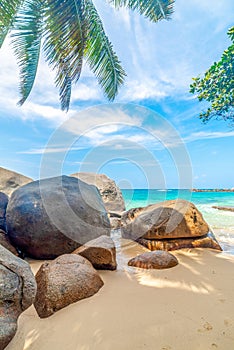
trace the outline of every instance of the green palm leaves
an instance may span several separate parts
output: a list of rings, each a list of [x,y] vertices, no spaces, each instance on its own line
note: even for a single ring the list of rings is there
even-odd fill
[[[173,12],[173,10],[174,0],[167,1],[155,0],[110,0],[108,1],[112,4],[117,8],[121,7],[125,7],[138,12],[142,15],[149,19],[153,22],[156,22],[162,19],[170,19],[170,17]]]
[[[72,84],[79,80],[84,59],[86,60],[103,90],[105,96],[112,101],[116,96],[120,87],[124,83],[125,73],[117,56],[104,30],[102,22],[92,0],[12,0],[0,0],[0,48],[8,32],[11,32],[13,46],[20,70],[20,106],[24,103],[31,91],[35,80],[41,49],[44,53],[47,62],[56,73],[55,83],[58,88],[62,110],[68,110],[70,103]],[[164,19],[169,19],[172,13],[174,1],[170,0],[109,0],[117,8],[123,6],[137,11],[154,22]]]

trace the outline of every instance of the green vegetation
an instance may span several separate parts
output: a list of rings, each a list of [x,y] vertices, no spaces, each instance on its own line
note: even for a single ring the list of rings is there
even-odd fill
[[[0,0],[0,48],[10,31],[15,55],[20,69],[20,106],[24,103],[31,91],[35,80],[41,49],[44,51],[46,61],[56,72],[55,84],[59,88],[59,92],[62,110],[68,110],[70,103],[72,84],[79,80],[84,58],[95,75],[107,98],[112,101],[116,96],[119,88],[123,83],[126,74],[104,30],[102,22],[92,0]],[[153,22],[165,19],[169,19],[173,11],[174,0],[107,0],[110,4],[117,8],[124,7],[137,11]]]
[[[211,105],[206,111],[201,113],[200,116],[203,122],[207,122],[213,117],[218,119],[222,119],[232,121],[234,120],[234,26],[227,32],[232,41],[232,45],[227,48],[224,52],[219,62],[215,62],[205,73],[204,78],[198,77],[193,79],[194,83],[190,85],[190,93],[197,93],[199,101],[205,100],[211,103]]]

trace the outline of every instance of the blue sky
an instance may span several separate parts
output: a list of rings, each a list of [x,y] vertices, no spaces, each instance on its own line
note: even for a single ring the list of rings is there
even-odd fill
[[[84,66],[80,81],[73,89],[71,109],[67,114],[60,111],[57,91],[53,84],[54,76],[42,59],[33,91],[28,101],[20,108],[16,106],[18,98],[18,73],[16,63],[8,42],[5,43],[0,53],[0,94],[1,158],[0,165],[34,178],[85,171],[103,172],[115,179],[122,188],[185,188],[196,187],[203,188],[234,187],[233,175],[234,171],[233,153],[234,131],[225,122],[213,120],[204,126],[197,116],[205,106],[197,101],[188,91],[191,78],[206,71],[214,61],[219,59],[223,51],[230,43],[226,33],[233,24],[234,2],[230,0],[215,1],[209,0],[177,0],[172,20],[154,24],[134,13],[126,10],[115,11],[103,0],[96,0],[95,3],[102,18],[107,33],[128,75],[124,86],[121,90],[114,104],[108,104],[88,67]]]

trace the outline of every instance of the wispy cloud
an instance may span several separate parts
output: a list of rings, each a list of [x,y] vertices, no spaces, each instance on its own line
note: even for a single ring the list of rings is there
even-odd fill
[[[184,141],[187,143],[200,140],[209,139],[215,139],[233,137],[234,135],[234,131],[225,132],[221,132],[203,131],[199,131],[201,132],[196,132],[184,138]]]
[[[16,152],[19,154],[33,154],[38,155],[54,153],[60,153],[73,152],[80,151],[82,149],[79,147],[73,147],[69,148],[57,147],[50,148],[44,147],[46,148],[36,148],[23,151]]]

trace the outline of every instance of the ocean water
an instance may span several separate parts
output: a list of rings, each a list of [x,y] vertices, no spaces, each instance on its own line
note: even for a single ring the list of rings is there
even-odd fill
[[[208,223],[211,229],[214,233],[223,249],[224,252],[230,254],[234,254],[234,212],[219,210],[212,208],[212,206],[227,206],[234,207],[234,192],[192,192],[188,190],[179,190],[175,189],[165,190],[140,189],[128,190],[122,190],[127,209],[144,206],[155,203],[161,202],[165,200],[177,199],[178,198],[188,200],[194,203],[202,213],[204,218]]]

